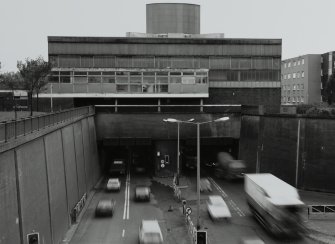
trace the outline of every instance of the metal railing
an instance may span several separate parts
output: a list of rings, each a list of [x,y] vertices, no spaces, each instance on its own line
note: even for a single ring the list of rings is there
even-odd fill
[[[23,118],[15,120],[5,121],[0,122],[0,143],[6,142],[10,140],[15,139],[21,136],[24,136],[33,132],[38,131],[44,128],[56,125],[63,122],[74,119],[78,118],[78,117],[90,115],[94,111],[94,107],[88,106],[86,107],[81,107],[47,114],[43,115],[36,116]]]

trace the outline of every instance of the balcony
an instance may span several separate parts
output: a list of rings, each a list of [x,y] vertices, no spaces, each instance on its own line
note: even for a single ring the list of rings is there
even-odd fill
[[[153,98],[166,97],[193,97],[204,98],[208,97],[208,69],[115,69],[91,69],[87,70],[79,69],[53,69],[52,73],[49,77],[49,81],[45,91],[39,96],[42,97],[123,97],[149,97]]]

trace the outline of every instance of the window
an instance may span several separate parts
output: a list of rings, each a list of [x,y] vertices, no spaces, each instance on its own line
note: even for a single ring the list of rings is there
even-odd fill
[[[297,78],[296,77],[296,73],[293,73],[293,79]]]
[[[301,88],[303,91],[304,87],[304,84],[301,84]]]
[[[293,90],[296,90],[296,85],[294,85],[293,88]]]
[[[284,78],[285,81],[287,79],[287,75],[285,73]]]
[[[301,77],[304,78],[304,71],[301,72]]]
[[[287,68],[287,63],[284,63],[284,68]]]
[[[300,66],[301,62],[302,61],[298,60],[298,66]]]
[[[295,97],[292,97],[292,101],[294,104],[295,100]]]
[[[293,64],[293,66],[296,66],[296,61],[294,61]]]
[[[291,79],[291,74],[288,74],[288,79]]]
[[[301,102],[304,102],[304,97],[301,97]]]
[[[288,67],[291,67],[291,62],[289,62],[288,65]]]
[[[297,73],[297,78],[300,78],[300,72]]]
[[[301,60],[302,65],[304,65],[304,59]]]

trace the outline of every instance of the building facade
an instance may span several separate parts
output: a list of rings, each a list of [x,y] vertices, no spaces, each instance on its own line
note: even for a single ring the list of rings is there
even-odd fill
[[[49,60],[53,66],[50,82],[45,92],[39,97],[48,99],[52,98],[54,103],[59,99],[67,99],[75,106],[91,104],[136,104],[140,103],[161,105],[172,104],[218,104],[261,105],[280,106],[280,91],[281,55],[282,41],[278,39],[231,39],[223,38],[223,34],[200,34],[200,6],[185,4],[148,4],[147,9],[147,28],[151,33],[128,33],[126,37],[72,37],[52,36],[48,37],[48,46]],[[156,17],[161,12],[170,13],[174,8],[183,9],[175,19],[186,22],[180,26],[171,22],[169,27],[160,25]],[[160,33],[167,31],[182,31],[187,33]]]
[[[281,77],[282,81],[281,98],[281,104],[293,104],[297,105],[302,104],[310,104],[317,103],[321,101],[321,94],[320,90],[321,78],[320,73],[321,65],[320,63],[321,59],[321,55],[315,54],[310,54],[306,55],[300,56],[282,61],[282,67],[281,69],[282,73]]]
[[[331,52],[325,53],[321,55],[321,91],[322,101],[324,101],[324,102],[328,100],[328,96],[326,92],[327,83],[330,76],[335,73],[335,52],[333,51]]]

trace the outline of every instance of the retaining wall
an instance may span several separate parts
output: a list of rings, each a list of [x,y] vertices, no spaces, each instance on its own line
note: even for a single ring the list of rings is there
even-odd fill
[[[100,176],[96,139],[94,117],[88,117],[79,121],[34,139],[0,154],[0,244],[16,243],[14,244],[27,244],[27,234],[38,231],[40,235],[40,243],[53,244],[61,243],[64,235],[70,226],[70,213],[82,196],[94,187]]]

